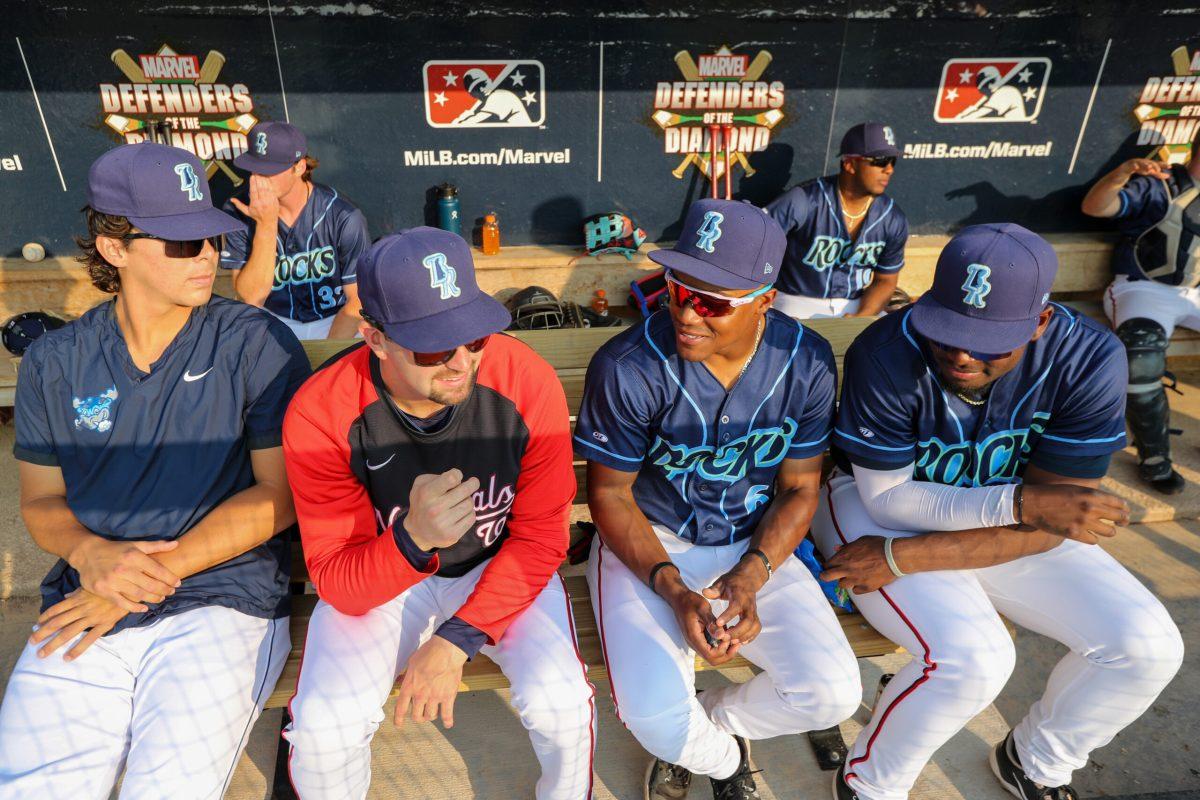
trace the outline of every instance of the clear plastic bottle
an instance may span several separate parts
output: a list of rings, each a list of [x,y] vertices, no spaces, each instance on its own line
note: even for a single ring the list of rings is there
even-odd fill
[[[606,296],[606,291],[602,289],[597,289],[595,293],[590,305],[592,310],[601,316],[608,316],[609,302]]]
[[[490,213],[485,215],[484,222],[481,233],[481,238],[482,252],[486,255],[494,255],[498,253],[500,249],[500,233],[495,213]]]

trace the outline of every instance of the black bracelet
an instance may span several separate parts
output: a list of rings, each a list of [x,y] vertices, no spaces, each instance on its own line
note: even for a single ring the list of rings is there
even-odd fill
[[[768,556],[760,548],[751,548],[746,551],[745,555],[754,555],[761,559],[766,570],[768,580],[770,579],[773,573],[773,568]]]
[[[664,568],[670,567],[679,568],[671,561],[667,560],[655,564],[650,571],[647,582],[648,587],[658,596],[658,593],[655,587],[655,582],[658,572]]]
[[[1023,484],[1018,484],[1015,490],[1016,502],[1016,521],[1018,525],[1024,525],[1023,514]]]

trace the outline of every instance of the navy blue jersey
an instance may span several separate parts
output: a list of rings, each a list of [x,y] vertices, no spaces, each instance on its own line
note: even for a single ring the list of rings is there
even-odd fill
[[[911,329],[908,310],[889,315],[870,325],[848,349],[844,364],[844,384],[833,442],[838,465],[848,471],[851,463],[874,469],[896,469],[913,463],[915,480],[967,487],[1019,482],[1027,464],[1043,465],[1061,475],[1062,464],[1085,457],[1106,456],[1125,446],[1124,406],[1128,367],[1122,344],[1107,328],[1061,305],[1053,303],[1054,313],[1044,335],[1029,345],[1017,366],[994,383],[983,406],[972,406],[941,386],[928,343]]]
[[[767,206],[766,210],[786,232],[788,241],[781,274],[776,285],[781,292],[809,297],[858,299],[871,282],[875,273],[897,273],[904,266],[904,249],[908,236],[908,220],[891,198],[884,195],[875,198],[860,226],[856,240],[852,241],[844,225],[836,175],[807,182],[788,191]]]
[[[36,339],[21,362],[15,405],[16,429],[15,457],[25,462],[62,468],[68,506],[83,527],[112,540],[174,540],[183,535],[226,499],[254,484],[249,451],[280,446],[284,413],[291,396],[311,372],[304,351],[288,327],[260,309],[217,296],[198,308],[147,374],[134,365],[115,317],[113,301],[98,305],[71,324]],[[290,554],[282,535],[240,556],[184,579],[175,594],[145,613],[125,616],[114,630],[146,624],[154,619],[200,606],[219,605],[267,619],[285,614]],[[43,610],[79,587],[79,574],[60,559],[42,583]]]
[[[1124,275],[1131,279],[1145,279],[1135,261],[1134,244],[1140,235],[1160,222],[1166,215],[1170,201],[1164,180],[1136,174],[1117,195],[1121,205],[1114,218],[1120,237],[1113,252],[1113,270],[1116,275]]]
[[[276,265],[273,285],[264,307],[273,313],[302,323],[313,322],[334,315],[345,302],[342,285],[357,283],[356,270],[358,257],[371,245],[364,214],[330,187],[314,183],[307,203],[291,228],[279,221],[276,242]],[[227,235],[219,266],[228,269],[242,269],[249,257],[255,230],[255,221],[244,216],[229,201],[222,208],[246,224],[247,228]]]
[[[775,477],[784,458],[802,459],[823,453],[831,431],[837,372],[828,341],[777,311],[770,310],[759,348],[743,376],[728,393],[703,363],[685,361],[676,353],[674,329],[668,311],[659,311],[642,323],[609,340],[594,356],[589,367],[575,434],[576,455],[618,470],[639,473],[632,488],[636,502],[648,519],[699,545],[723,545],[751,536],[774,494]]]

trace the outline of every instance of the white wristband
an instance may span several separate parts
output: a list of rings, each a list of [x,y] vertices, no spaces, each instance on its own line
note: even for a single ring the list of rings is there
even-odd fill
[[[894,538],[890,537],[885,539],[884,550],[885,558],[889,568],[895,577],[903,577],[907,574],[900,570],[895,561],[893,554],[893,546]]]

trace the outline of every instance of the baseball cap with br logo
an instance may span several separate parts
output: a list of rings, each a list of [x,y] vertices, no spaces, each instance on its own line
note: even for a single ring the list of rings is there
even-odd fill
[[[214,208],[204,167],[195,155],[183,149],[151,142],[121,145],[101,155],[90,167],[86,200],[92,209],[110,215],[126,217],[136,228],[159,238],[178,241],[197,240],[245,229],[244,225],[232,216]]]
[[[677,242],[672,250],[661,249],[649,253],[651,260],[676,272],[725,289],[754,289],[776,282],[786,246],[786,237],[781,227],[763,210],[747,202],[729,200],[705,199],[694,202],[688,210]]]
[[[358,288],[364,316],[379,324],[388,338],[406,349],[419,352],[444,351],[504,330],[512,322],[508,309],[477,287],[470,247],[463,238],[453,233],[430,227],[418,227],[380,238],[358,261]]]
[[[307,155],[306,137],[299,129],[285,122],[268,121],[258,123],[252,128],[247,137],[248,149],[232,161],[235,166],[253,174],[269,176],[278,174],[290,168]]]
[[[1057,257],[1052,247],[1038,235],[1016,224],[1002,223],[969,226],[963,229],[948,242],[939,256],[931,289],[914,304],[910,318],[914,329],[925,338],[962,350],[996,353],[1014,350],[1028,343],[1036,330],[1039,316],[1046,306],[1057,269]]]

